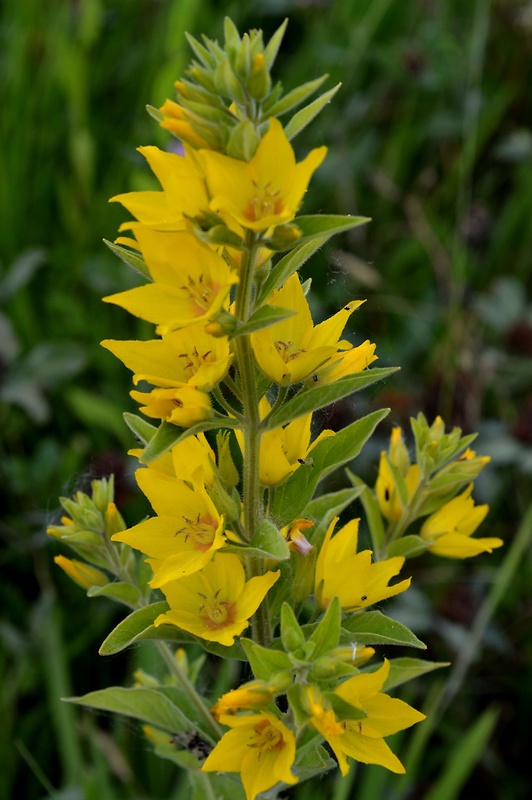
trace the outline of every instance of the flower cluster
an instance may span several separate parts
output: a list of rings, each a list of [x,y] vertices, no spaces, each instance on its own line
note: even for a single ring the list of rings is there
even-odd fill
[[[164,650],[178,686],[192,702],[179,701],[175,743],[195,741],[192,769],[206,773],[239,772],[248,800],[278,784],[293,784],[334,765],[321,744],[327,742],[345,776],[350,758],[401,773],[404,768],[384,738],[423,719],[423,715],[383,691],[399,683],[394,660],[368,665],[379,643],[424,647],[410,631],[371,608],[409,588],[410,578],[397,579],[407,557],[427,550],[457,559],[497,547],[499,539],[470,537],[488,510],[471,499],[471,483],[486,461],[473,453],[457,428],[448,435],[439,419],[431,427],[422,416],[415,421],[416,457],[412,463],[399,429],[394,429],[373,490],[349,472],[353,487],[327,494],[319,487],[326,475],[353,460],[387,411],[374,412],[339,431],[313,432],[313,413],[394,371],[370,367],[377,357],[369,339],[355,345],[344,331],[363,301],[350,300],[323,322],[314,324],[299,268],[332,234],[366,222],[363,218],[298,215],[311,177],[325,157],[326,147],[317,147],[298,162],[290,140],[335,93],[327,91],[283,124],[278,117],[299,106],[320,86],[321,78],[283,96],[280,84],[272,88],[270,72],[285,26],[264,46],[260,30],[241,36],[227,20],[225,46],[190,39],[196,58],[177,87],[177,102],[167,101],[155,117],[182,142],[183,155],[140,147],[162,188],[114,196],[132,215],[112,249],[145,277],[144,285],[103,298],[156,326],[151,340],[101,342],[133,372],[133,398],[158,427],[131,413],[125,419],[142,446],[130,452],[141,462],[135,477],[154,514],[129,528],[117,517],[109,491],[99,504],[83,495],[63,503],[70,515],[49,532],[73,546],[89,564],[57,558],[59,565],[91,594],[104,594],[132,605],[135,611],[104,643],[102,652],[113,652],[139,639],[195,643],[218,656],[248,660],[255,679],[220,696],[211,712],[193,683],[197,670],[179,650],[176,658]],[[359,545],[359,520],[350,509],[357,497],[363,504],[372,540],[371,547]],[[159,685],[154,678],[139,676],[147,692]],[[164,749],[156,728],[150,728],[149,737]],[[416,674],[435,668],[418,663]]]

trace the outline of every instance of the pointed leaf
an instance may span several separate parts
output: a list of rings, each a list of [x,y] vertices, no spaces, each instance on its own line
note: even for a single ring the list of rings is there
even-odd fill
[[[301,749],[298,746],[297,756],[293,771],[300,778],[300,782],[307,780],[315,776],[322,776],[329,770],[337,767],[337,762],[331,758],[323,746],[314,744],[310,747]]]
[[[306,215],[297,217],[296,216],[295,223],[302,233],[302,237],[299,242],[305,242],[326,234],[330,237],[336,234],[347,231],[371,221],[371,219],[366,217],[356,217],[349,215]]]
[[[357,456],[377,425],[388,413],[387,408],[375,412],[353,423],[331,437],[327,437],[317,444],[311,452],[311,463],[300,466],[288,480],[276,489],[272,512],[273,516],[281,526],[300,516],[312,497],[319,481],[339,466],[348,462]]]
[[[313,642],[315,646],[313,653],[313,660],[318,658],[324,655],[337,646],[339,640],[341,625],[341,615],[340,604],[336,596],[329,605],[323,617],[310,637],[309,641]]]
[[[139,588],[129,583],[123,582],[115,582],[102,586],[94,586],[89,589],[87,593],[88,597],[105,596],[134,608],[138,605],[141,596],[141,592]]]
[[[285,127],[285,134],[289,140],[295,137],[301,130],[305,128],[333,97],[340,88],[341,82],[334,87],[318,97],[314,101],[298,112],[292,117]]]
[[[305,638],[292,608],[287,602],[284,602],[281,609],[281,638],[284,648],[288,652],[292,652],[305,645]]]
[[[285,95],[270,108],[268,110],[268,115],[277,117],[290,110],[303,102],[322,85],[329,75],[325,74],[315,80],[307,82],[297,87]]]
[[[388,558],[396,556],[402,556],[406,558],[418,556],[425,552],[431,544],[431,541],[426,541],[416,535],[407,535],[390,544],[386,549],[386,555]]]
[[[273,675],[280,672],[291,669],[292,665],[290,658],[285,652],[278,650],[262,647],[251,640],[246,638],[241,638],[240,642],[245,652],[248,659],[255,678],[262,680],[270,680]]]
[[[166,422],[161,424],[154,435],[150,440],[140,457],[141,462],[146,464],[162,455],[178,443],[190,436],[209,430],[213,430],[221,428],[238,428],[238,422],[228,417],[214,417],[187,428],[182,428]]]
[[[172,733],[190,730],[191,724],[184,714],[163,694],[156,689],[142,688],[108,687],[109,688],[92,692],[79,697],[64,698],[66,701],[72,703],[109,712],[113,712],[138,719],[157,726]]]
[[[125,422],[139,443],[146,445],[153,437],[157,431],[156,427],[137,415],[129,412],[124,412],[123,417]]]
[[[405,658],[390,659],[390,671],[382,689],[387,691],[409,681],[434,670],[449,666],[451,662],[439,662],[425,661],[420,659],[404,657]],[[373,671],[379,667],[379,665],[373,665],[367,671]]]
[[[283,38],[288,23],[288,19],[285,19],[269,40],[264,51],[265,65],[268,70],[270,69],[274,62]]]
[[[136,638],[140,634],[147,628],[152,625],[155,619],[161,614],[168,610],[168,605],[165,601],[151,604],[135,611],[119,623],[107,637],[101,646],[99,651],[100,655],[111,655],[119,652],[131,644]]]
[[[388,377],[396,372],[398,368],[372,368],[350,376],[344,377],[330,384],[304,389],[287,401],[276,411],[269,416],[264,429],[269,430],[282,426],[295,419],[318,409],[323,408],[332,403],[383,379]]]
[[[296,310],[272,306],[268,305],[264,305],[255,311],[246,323],[240,324],[230,338],[234,338],[243,335],[252,333],[275,324],[296,314]]]
[[[303,517],[315,520],[321,523],[325,517],[328,517],[327,527],[331,518],[338,515],[361,494],[362,488],[356,487],[352,489],[345,489],[323,495],[310,501],[304,510]]]
[[[426,645],[422,642],[407,628],[399,622],[384,615],[378,611],[370,611],[356,614],[344,619],[342,623],[342,633],[347,635],[346,642],[353,643],[369,645],[380,644],[403,645],[426,650]]]
[[[148,268],[142,256],[134,251],[111,242],[103,238],[103,241],[111,251],[121,259],[125,263],[135,271],[151,281],[152,279]]]

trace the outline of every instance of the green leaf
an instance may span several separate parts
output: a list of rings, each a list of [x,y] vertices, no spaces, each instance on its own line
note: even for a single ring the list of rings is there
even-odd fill
[[[137,637],[147,628],[151,626],[157,617],[168,610],[168,604],[164,601],[160,601],[135,611],[119,623],[107,637],[101,646],[99,652],[100,655],[111,655],[121,651],[134,642]]]
[[[288,652],[294,652],[305,644],[305,638],[292,608],[287,602],[284,602],[281,609],[281,638],[284,648]]]
[[[396,556],[401,556],[406,558],[418,556],[427,550],[431,543],[431,541],[425,541],[420,536],[414,535],[408,535],[400,538],[388,546],[386,550],[386,555],[388,558]]]
[[[336,596],[329,605],[323,617],[310,637],[309,641],[315,644],[312,657],[314,660],[324,655],[337,646],[339,639],[341,627],[341,611],[339,602]]]
[[[379,553],[384,544],[385,534],[383,521],[378,503],[372,490],[359,478],[348,469],[346,469],[346,473],[349,479],[355,487],[362,489],[360,497],[365,513],[371,536],[373,550]]]
[[[331,758],[322,745],[313,744],[309,746],[301,749],[298,746],[297,757],[293,770],[293,772],[300,777],[300,783],[313,777],[318,775],[323,776],[326,771],[337,767],[337,762]]]
[[[287,401],[276,411],[269,416],[264,429],[269,430],[282,426],[299,417],[324,407],[368,386],[390,376],[396,372],[397,368],[378,368],[368,369],[354,375],[344,377],[330,384],[304,389]]]
[[[101,586],[94,586],[89,589],[87,593],[88,597],[105,596],[134,608],[136,607],[139,602],[141,596],[141,592],[139,588],[129,583],[123,582],[116,582]]]
[[[286,255],[275,265],[262,286],[257,303],[260,307],[266,301],[274,289],[278,288],[283,285],[290,276],[300,267],[333,235],[334,231],[330,233],[326,233],[320,236],[316,236],[302,244],[298,242],[297,246]]]
[[[426,650],[426,645],[417,638],[410,630],[400,623],[384,615],[379,611],[370,611],[356,614],[344,619],[342,623],[342,633],[348,635],[346,641],[367,645],[383,644],[402,645]]]
[[[272,515],[281,526],[300,516],[312,497],[318,482],[335,469],[343,464],[348,462],[357,456],[377,425],[389,412],[384,408],[356,421],[333,436],[324,439],[315,446],[311,452],[312,463],[301,465],[289,479],[276,490],[272,511]]]
[[[366,217],[356,217],[349,215],[303,215],[295,218],[294,222],[301,231],[303,235],[299,242],[305,242],[327,234],[328,238],[336,234],[347,231],[371,221],[371,219]]]
[[[250,334],[256,331],[266,328],[292,316],[297,313],[295,310],[272,306],[268,305],[264,305],[256,310],[252,315],[247,322],[242,324],[237,327],[231,338],[234,338],[238,336]]]
[[[341,82],[334,87],[318,97],[314,101],[298,112],[292,117],[285,127],[285,133],[289,141],[295,137],[301,130],[305,128],[333,97],[341,86]]]
[[[246,638],[241,638],[240,642],[248,659],[255,678],[269,681],[274,674],[292,669],[292,664],[288,655],[283,651],[262,647],[251,640]]]
[[[135,271],[151,281],[152,279],[148,268],[142,256],[132,250],[103,239],[103,241],[111,251],[121,259],[125,263]]]
[[[145,445],[151,440],[157,431],[156,427],[137,415],[129,412],[123,412],[123,418],[126,424],[139,442]]]
[[[278,529],[271,520],[263,519],[257,528],[250,542],[250,546],[259,550],[268,557],[277,560],[285,560],[289,558],[290,554],[287,542]]]
[[[172,733],[190,730],[191,724],[184,714],[163,694],[155,689],[141,688],[110,687],[105,689],[92,692],[79,697],[65,698],[65,701],[91,708],[122,714],[162,728]]]
[[[285,19],[269,40],[264,50],[265,65],[268,70],[270,69],[274,62],[285,32],[288,23],[288,19]]]
[[[245,660],[245,655],[238,641],[231,646],[227,646],[214,642],[208,641],[187,632],[173,625],[167,624],[161,624],[156,627],[152,624],[146,627],[137,634],[130,642],[130,644],[142,641],[167,641],[179,644],[195,644],[200,645],[203,649],[220,657],[228,659]]]
[[[145,464],[150,462],[161,456],[175,445],[188,437],[208,430],[212,430],[222,428],[238,428],[238,422],[228,417],[215,417],[196,424],[188,428],[182,428],[166,422],[162,423],[141,454],[140,461]]]
[[[268,110],[268,115],[277,117],[290,110],[303,102],[322,85],[329,75],[326,74],[316,79],[305,83],[297,87],[285,95],[272,106]]]
[[[326,517],[327,519],[326,527],[334,516],[337,516],[360,495],[362,488],[356,487],[351,489],[343,489],[336,492],[325,494],[310,501],[304,510],[303,517],[322,523]]]
[[[409,681],[434,670],[449,666],[449,662],[439,662],[425,661],[420,659],[404,657],[402,658],[390,659],[390,671],[387,679],[384,684],[383,690],[387,691]],[[375,665],[374,668],[370,667],[367,671],[373,671],[381,665]]]

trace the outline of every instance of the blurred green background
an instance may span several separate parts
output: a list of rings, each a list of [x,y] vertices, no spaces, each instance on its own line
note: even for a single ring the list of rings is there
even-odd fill
[[[374,220],[318,254],[304,274],[313,276],[315,318],[333,311],[349,297],[369,298],[354,320],[356,338],[376,340],[380,366],[400,364],[400,376],[327,414],[327,425],[338,426],[371,407],[391,405],[390,423],[402,423],[419,410],[480,434],[477,450],[493,457],[478,483],[476,498],[493,506],[483,534],[504,537],[505,550],[464,564],[430,560],[412,564],[417,584],[393,610],[429,644],[427,658],[461,663],[450,682],[438,673],[409,686],[408,700],[420,708],[445,693],[435,727],[393,744],[409,767],[408,777],[397,779],[380,769],[353,770],[346,782],[332,780],[291,790],[290,797],[377,800],[529,797],[527,750],[532,712],[532,618],[530,516],[521,524],[531,497],[532,455],[532,93],[532,2],[517,0],[266,0],[257,3],[203,0],[3,0],[0,25],[0,413],[1,440],[0,800],[162,798],[188,796],[171,764],[158,762],[135,724],[87,713],[60,702],[59,697],[130,680],[133,668],[150,665],[151,653],[140,649],[112,659],[98,658],[97,647],[122,614],[104,600],[88,600],[51,562],[59,548],[45,536],[45,525],[57,516],[58,496],[87,486],[91,478],[116,472],[119,504],[131,525],[146,509],[136,492],[126,451],[132,441],[120,414],[131,409],[129,373],[97,344],[103,338],[149,337],[149,330],[99,298],[133,285],[136,278],[101,244],[102,237],[112,240],[125,212],[106,198],[121,192],[155,186],[135,148],[151,142],[168,148],[169,139],[142,110],[147,103],[160,106],[191,57],[183,31],[221,38],[224,15],[229,14],[241,30],[260,26],[269,37],[287,15],[291,21],[275,70],[287,89],[327,72],[330,85],[344,83],[330,107],[294,142],[300,158],[311,147],[327,143],[330,155],[312,183],[304,211],[363,214]],[[354,468],[372,480],[390,425]]]

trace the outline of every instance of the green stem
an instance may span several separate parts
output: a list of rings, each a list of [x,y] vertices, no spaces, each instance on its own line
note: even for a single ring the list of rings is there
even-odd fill
[[[243,528],[247,541],[251,541],[264,516],[263,495],[259,477],[259,460],[261,435],[260,420],[253,354],[249,335],[244,335],[236,338],[235,344],[242,396],[244,422],[242,426],[244,439],[243,457],[243,484],[242,495],[244,511]],[[252,231],[247,231],[235,304],[235,315],[240,322],[246,322],[254,311],[253,292],[256,254],[259,246],[259,237]],[[270,624],[267,598],[261,604],[252,619],[252,630],[254,640],[266,647],[270,642]],[[249,571],[252,576],[262,575],[264,571],[263,559],[255,558],[250,560]]]
[[[198,693],[186,674],[182,669],[167,644],[157,639],[156,644],[159,652],[168,667],[169,671],[181,688],[185,691],[196,708],[199,715],[203,720],[214,741],[220,739],[222,735],[222,730],[210,712],[203,699]]]
[[[215,386],[211,391],[214,396],[218,402],[230,416],[242,421],[242,415],[232,407],[223,395],[219,386]]]

